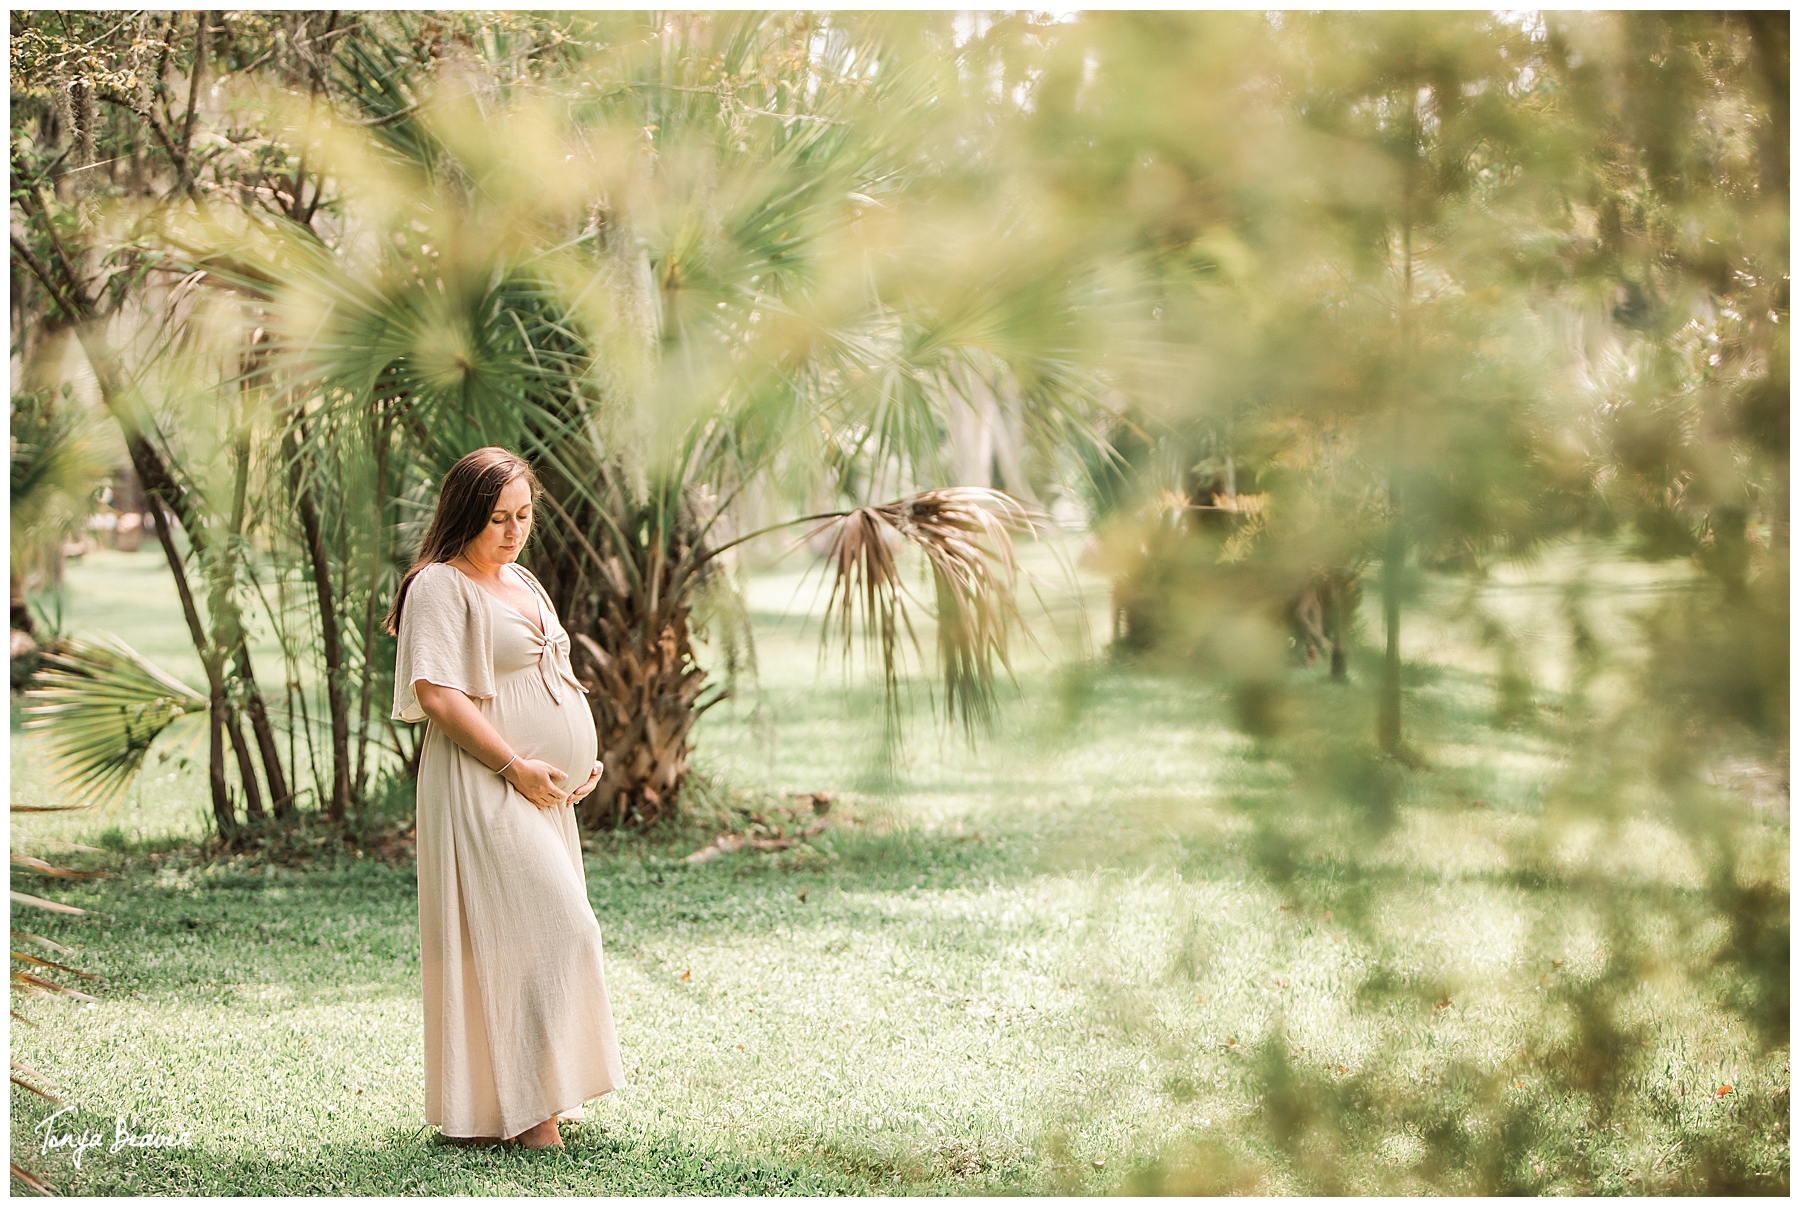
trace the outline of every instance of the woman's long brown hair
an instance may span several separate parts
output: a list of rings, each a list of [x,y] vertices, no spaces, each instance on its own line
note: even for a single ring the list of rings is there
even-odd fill
[[[400,584],[392,608],[382,624],[386,632],[396,636],[406,595],[413,579],[428,564],[451,561],[488,525],[500,494],[514,479],[525,478],[535,502],[543,490],[528,462],[501,447],[488,446],[464,455],[444,476],[434,513],[416,558]]]

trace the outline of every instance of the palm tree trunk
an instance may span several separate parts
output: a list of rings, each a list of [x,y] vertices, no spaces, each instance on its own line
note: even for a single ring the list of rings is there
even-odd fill
[[[244,791],[246,818],[260,820],[266,816],[251,754],[243,735],[237,712],[227,697],[225,703],[225,724],[237,763],[241,783]]]
[[[243,625],[232,600],[239,543],[244,525],[249,469],[249,440],[247,432],[240,432],[235,442],[233,497],[227,539],[220,564],[213,568],[214,585],[209,600],[214,656],[218,661],[220,683],[224,683],[224,667],[228,649],[242,649],[244,640]],[[223,701],[223,722],[230,736],[244,793],[246,817],[259,820],[265,816],[253,762],[243,737],[234,706],[227,695]]]
[[[228,841],[236,832],[234,808],[226,781],[223,751],[223,740],[227,707],[225,694],[222,687],[215,687],[209,694],[209,782],[214,813],[220,836]]]
[[[167,516],[174,513],[196,551],[204,549],[205,536],[155,448],[150,444],[113,374],[111,349],[89,323],[78,329],[83,349],[95,371],[104,405],[122,428],[132,466],[147,500],[183,605],[191,637],[208,671],[210,697],[223,699],[223,659],[215,663],[208,655],[209,643],[195,607],[180,555],[174,544]],[[246,701],[277,818],[292,814],[292,801],[279,753],[244,640],[244,631],[232,608],[233,656],[245,689]],[[235,749],[252,817],[262,815],[260,795],[234,714],[221,720]],[[233,809],[229,797],[214,791],[214,814],[229,818]]]
[[[289,467],[290,484],[297,501],[306,546],[309,555],[319,609],[327,676],[327,699],[331,718],[333,770],[331,795],[327,810],[328,820],[341,823],[346,813],[350,792],[349,721],[344,689],[344,658],[333,596],[329,562],[311,488],[305,484],[295,439],[298,420],[283,433],[284,455]]]
[[[369,742],[368,730],[374,674],[373,657],[376,629],[377,597],[382,561],[382,536],[386,529],[386,502],[388,459],[388,428],[385,418],[378,418],[376,424],[375,452],[377,465],[376,502],[376,521],[371,547],[370,568],[363,629],[364,662],[360,700],[355,767],[355,796],[359,801],[363,799],[366,781],[366,753]]]
[[[190,636],[201,656],[208,680],[209,694],[209,781],[212,807],[222,837],[229,837],[236,829],[234,810],[225,782],[222,742],[225,695],[220,668],[212,656],[186,577],[180,554],[176,548],[160,494],[155,487],[146,486],[156,531],[174,577]],[[137,451],[128,439],[128,449],[137,461]],[[140,480],[144,480],[144,467],[138,466]]]
[[[245,687],[245,704],[264,771],[264,775],[272,801],[271,807],[275,819],[286,819],[294,814],[293,795],[288,786],[279,749],[263,698],[255,680],[246,644],[240,639],[236,652],[236,663],[239,676]]]
[[[673,814],[690,769],[691,729],[703,710],[722,696],[695,708],[707,676],[693,659],[688,608],[674,584],[664,581],[654,611],[642,594],[621,591],[604,596],[592,626],[597,638],[578,632],[577,644],[586,655],[590,696],[605,771],[597,789],[583,803],[580,821],[592,828],[647,826]],[[624,576],[617,557],[608,560],[606,577],[622,588]],[[668,559],[656,559],[664,569],[659,578],[668,579]]]
[[[683,521],[648,524],[652,539],[641,546],[632,537],[639,525],[624,513],[623,499],[611,527],[553,473],[546,476],[546,503],[562,522],[534,557],[534,567],[574,640],[575,673],[586,683],[605,769],[596,790],[580,805],[579,820],[585,827],[606,829],[649,825],[674,814],[690,768],[692,728],[699,715],[722,695],[695,706],[707,678],[693,658],[688,598],[692,580],[682,566],[698,535]],[[601,496],[612,495],[603,468],[596,473]]]

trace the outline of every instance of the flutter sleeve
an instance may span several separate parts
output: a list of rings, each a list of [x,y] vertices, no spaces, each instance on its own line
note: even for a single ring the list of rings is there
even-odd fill
[[[459,690],[477,700],[494,696],[491,615],[458,580],[460,574],[448,565],[432,564],[419,571],[408,588],[399,623],[392,718],[408,722],[426,720],[413,688],[418,679]]]

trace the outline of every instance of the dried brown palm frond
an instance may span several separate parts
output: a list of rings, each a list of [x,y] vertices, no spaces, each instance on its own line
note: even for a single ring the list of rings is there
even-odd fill
[[[102,878],[109,874],[104,871],[78,871],[54,866],[37,857],[13,854],[11,858],[12,864],[32,870],[44,875],[66,879],[79,879]]]
[[[14,929],[10,932],[13,938],[35,942],[61,954],[74,954],[73,949],[40,935],[31,932]]]
[[[846,657],[851,652],[859,612],[866,646],[880,659],[889,723],[898,722],[900,641],[902,630],[924,662],[907,610],[908,598],[888,532],[919,548],[927,560],[934,580],[938,667],[945,684],[945,717],[960,719],[971,736],[976,724],[992,721],[996,662],[1012,675],[1007,641],[1013,624],[1023,625],[1016,599],[1018,568],[1012,545],[1013,531],[1033,531],[1043,517],[1004,493],[986,488],[959,487],[927,490],[888,503],[856,509],[828,519],[812,531],[831,534],[827,560],[833,577],[826,609],[823,639],[830,642],[834,628],[840,635]]]
[[[55,1195],[57,1191],[54,1185],[40,1177],[23,1169],[15,1162],[9,1162],[11,1175],[33,1190],[45,1195]]]
[[[73,914],[83,914],[88,912],[81,908],[40,898],[14,890],[9,890],[11,901],[17,905],[24,905],[54,912]]]
[[[15,991],[26,995],[57,994],[85,1002],[96,1001],[92,996],[14,966],[10,973],[10,984]],[[64,1105],[58,1096],[36,1084],[46,1080],[42,1075],[14,1059],[11,1063],[11,1083],[58,1106]],[[10,952],[12,961],[97,982],[102,979],[95,974],[15,949]],[[12,905],[70,914],[83,914],[87,912],[79,907],[48,900],[10,889]],[[99,872],[79,872],[56,867],[40,859],[14,854],[11,863],[47,875],[69,878],[82,878],[106,874]],[[31,1189],[45,1195],[57,1195],[57,1188],[36,1174],[11,1163],[11,1174]],[[70,949],[56,941],[23,930],[12,929],[13,938],[38,943],[61,954],[70,954]],[[35,1030],[40,1026],[14,1009],[10,1011],[13,1019]],[[14,805],[13,812],[27,811]]]
[[[11,953],[12,958],[25,961],[38,966],[62,971],[89,980],[99,980],[99,975],[73,968],[67,965],[33,956],[13,949]]]
[[[11,1060],[10,1065],[12,1071],[11,1082],[25,1089],[60,1105],[61,1099],[23,1078],[28,1077],[45,1080],[42,1075],[17,1060]]]
[[[86,1002],[93,1002],[97,1000],[89,994],[61,985],[31,973],[14,970],[11,973],[11,983],[29,992],[37,991],[58,994]]]
[[[14,969],[11,973],[11,984],[27,992],[53,992],[91,1001],[91,997],[33,974]],[[44,959],[13,948],[10,952],[11,959],[42,968],[67,973],[93,982],[102,979],[95,974],[83,971],[55,961]],[[39,938],[22,932],[14,931],[14,935],[29,938]],[[14,893],[15,900],[25,895]],[[27,898],[26,903],[32,903],[36,900]]]

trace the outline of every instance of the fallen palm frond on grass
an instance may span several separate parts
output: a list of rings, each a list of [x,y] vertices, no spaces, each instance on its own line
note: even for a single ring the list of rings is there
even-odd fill
[[[24,867],[48,876],[67,879],[87,879],[107,876],[105,871],[81,871],[56,867],[39,858],[14,854],[10,859],[14,865]]]
[[[686,865],[695,866],[709,862],[723,855],[746,850],[773,852],[788,850],[806,843],[824,832],[828,824],[826,816],[837,799],[837,793],[829,791],[780,793],[794,804],[744,798],[716,800],[709,824],[729,828],[680,860]],[[706,791],[715,797],[719,791],[716,784],[706,780]]]
[[[11,933],[13,938],[36,942],[52,950],[65,954],[73,954],[72,949],[43,936],[29,932],[13,929]]]
[[[40,898],[14,890],[9,890],[12,903],[68,914],[82,914],[87,912],[81,908]]]
[[[821,817],[796,835],[767,838],[737,833],[723,834],[706,846],[685,857],[682,862],[691,865],[699,865],[725,854],[737,852],[747,847],[759,851],[775,851],[786,850],[824,831],[827,822]]]
[[[28,995],[59,995],[90,1003],[96,998],[40,975],[15,967],[10,970],[10,984],[14,991]],[[36,857],[11,854],[12,864],[42,875],[64,879],[93,879],[107,876],[105,871],[82,871],[58,867]],[[63,1101],[37,1083],[48,1079],[17,1060],[11,1061],[11,1083],[61,1107]],[[91,981],[102,979],[95,974],[15,949],[10,950],[12,960],[52,972],[65,973]],[[88,912],[78,907],[9,889],[12,904],[56,913],[80,915]],[[39,1194],[53,1195],[58,1192],[52,1183],[12,1162],[11,1175]],[[12,929],[13,939],[34,941],[63,954],[70,954],[69,947],[30,932]],[[49,812],[71,807],[43,808],[12,806],[12,812]],[[39,1025],[13,1009],[12,1017],[36,1031]],[[80,850],[94,850],[81,844],[68,844]]]
[[[23,1169],[16,1163],[9,1162],[11,1175],[22,1182],[30,1188],[42,1194],[53,1195],[57,1193],[55,1186],[41,1178]]]
[[[11,1082],[60,1105],[62,1101],[54,1095],[25,1080],[24,1076],[44,1080],[42,1075],[19,1061],[14,1060],[9,1063],[12,1071]]]

